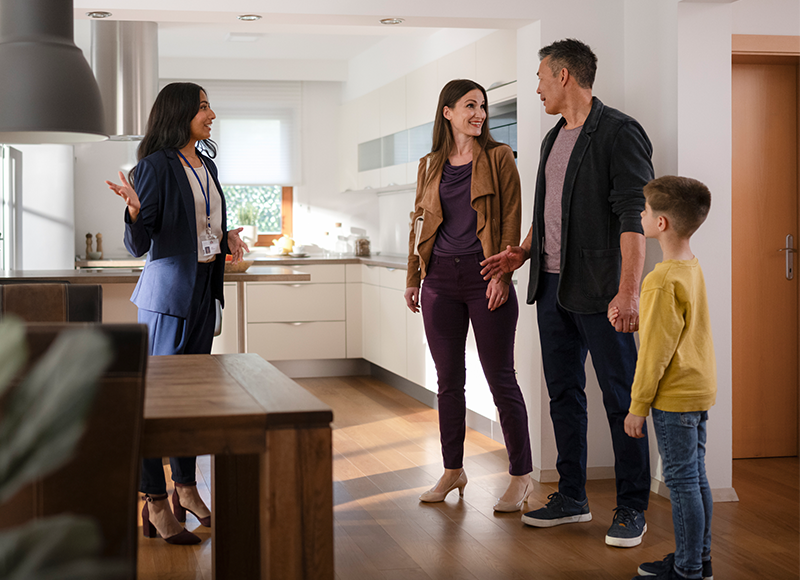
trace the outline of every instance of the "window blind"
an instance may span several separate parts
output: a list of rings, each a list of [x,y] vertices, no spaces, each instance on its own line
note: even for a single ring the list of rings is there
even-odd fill
[[[218,144],[218,153],[215,162],[218,168],[220,183],[230,185],[274,185],[291,186],[301,184],[301,143],[302,83],[291,81],[224,81],[206,80],[198,83],[206,90],[211,107],[217,115],[212,126],[212,139]],[[162,87],[172,81],[162,80]]]

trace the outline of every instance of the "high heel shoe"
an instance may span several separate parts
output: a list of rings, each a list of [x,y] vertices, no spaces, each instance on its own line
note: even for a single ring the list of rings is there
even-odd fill
[[[522,497],[519,501],[516,502],[504,501],[498,498],[493,508],[497,512],[502,512],[507,513],[519,511],[524,503],[526,502],[533,491],[533,484],[529,477],[526,482]]]
[[[143,535],[148,538],[154,538],[158,537],[158,533],[155,527],[150,520],[149,515],[149,503],[167,499],[167,495],[153,495],[145,494],[144,498],[145,502],[142,511]],[[189,545],[201,543],[201,539],[196,535],[184,528],[181,532],[172,536],[162,538],[168,543],[178,545]]]
[[[190,509],[183,507],[180,503],[180,498],[178,490],[180,488],[191,487],[195,487],[197,484],[182,484],[176,482],[174,491],[172,495],[172,506],[173,512],[178,521],[182,523],[186,521],[186,512],[188,511],[196,517],[202,526],[207,527],[211,527],[211,515],[202,518],[198,517],[196,513]]]
[[[459,496],[463,497],[464,493],[464,489],[468,481],[466,474],[463,469],[455,482],[444,492],[438,492],[434,491],[435,487],[427,491],[420,495],[419,500],[423,502],[430,503],[442,502],[451,491],[457,488],[459,489]]]

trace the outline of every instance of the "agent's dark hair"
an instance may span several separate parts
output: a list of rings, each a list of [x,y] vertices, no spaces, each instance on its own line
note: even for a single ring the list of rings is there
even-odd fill
[[[444,107],[453,109],[461,98],[468,93],[476,89],[480,90],[483,96],[486,110],[486,117],[482,126],[480,135],[475,138],[484,150],[490,149],[500,144],[493,139],[489,130],[488,98],[485,90],[480,84],[468,79],[457,79],[449,82],[445,85],[440,93],[434,122],[432,142],[431,161],[427,171],[426,184],[434,176],[439,174],[455,146],[455,142],[450,121],[444,117]]]
[[[555,76],[561,69],[566,68],[581,88],[592,88],[595,78],[597,66],[597,57],[588,45],[576,39],[563,39],[540,49],[538,54],[540,61],[550,56],[549,67]]]
[[[663,176],[649,182],[644,188],[644,194],[647,202],[655,214],[661,214],[666,216],[670,224],[679,236],[686,238],[690,237],[700,226],[705,220],[709,212],[711,203],[711,194],[706,185],[692,178],[675,176]]]
[[[151,109],[145,134],[137,150],[137,163],[152,153],[165,149],[179,149],[187,145],[190,139],[190,123],[200,110],[201,92],[205,92],[201,86],[190,82],[175,82],[167,85],[160,91]],[[212,158],[216,157],[216,144],[210,139],[199,142],[198,147],[203,153]],[[135,167],[129,173],[129,181],[133,182]]]

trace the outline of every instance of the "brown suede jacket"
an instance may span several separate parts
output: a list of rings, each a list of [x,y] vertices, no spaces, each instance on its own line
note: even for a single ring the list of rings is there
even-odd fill
[[[520,241],[521,203],[520,180],[512,150],[508,145],[499,145],[485,150],[474,140],[471,188],[471,206],[477,213],[477,236],[481,243],[485,258],[498,253],[508,246],[518,246]],[[437,233],[443,219],[439,190],[441,174],[437,175],[426,185],[427,156],[419,160],[415,206],[409,237],[409,253],[406,287],[419,287],[431,258]],[[424,217],[418,250],[419,256],[414,253],[415,236],[414,224],[419,215]],[[511,273],[501,276],[503,282],[510,283]]]

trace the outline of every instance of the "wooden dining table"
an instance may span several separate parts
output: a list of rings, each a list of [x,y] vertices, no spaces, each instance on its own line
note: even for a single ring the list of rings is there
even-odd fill
[[[214,579],[333,579],[333,525],[331,409],[256,354],[228,354],[224,355],[186,355],[149,357],[147,372],[142,457],[212,455],[212,567]]]

